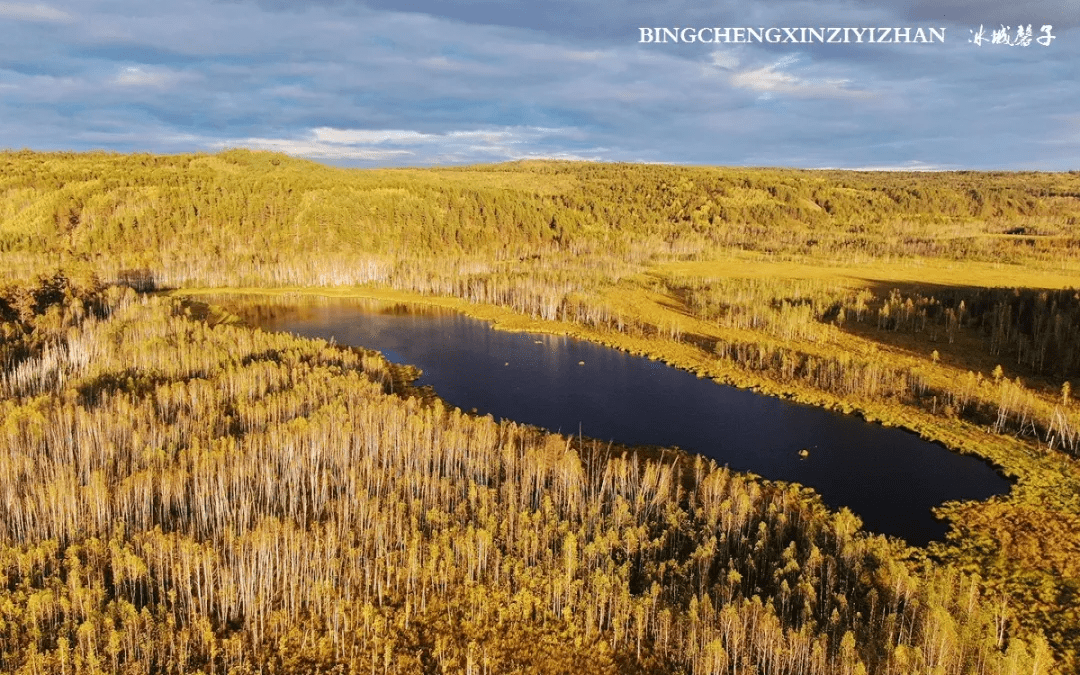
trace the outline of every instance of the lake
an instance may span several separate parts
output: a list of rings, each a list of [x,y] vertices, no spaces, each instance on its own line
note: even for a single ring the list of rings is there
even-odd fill
[[[868,423],[863,419],[719,384],[655,361],[566,336],[497,331],[487,323],[447,310],[407,307],[373,301],[341,300],[242,312],[261,328],[379,350],[392,362],[412,364],[423,370],[418,385],[431,385],[439,396],[456,407],[561,432],[632,445],[674,446],[703,455],[735,470],[752,472],[769,479],[797,482],[814,489],[830,507],[847,506],[862,519],[866,530],[900,537],[917,546],[943,538],[948,526],[932,516],[931,509],[948,500],[979,500],[1007,492],[1011,484],[982,460],[957,454],[906,431]]]

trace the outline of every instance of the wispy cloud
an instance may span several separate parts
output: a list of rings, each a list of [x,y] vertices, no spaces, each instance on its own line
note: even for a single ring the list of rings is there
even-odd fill
[[[352,129],[338,129],[326,127],[312,129],[312,134],[316,142],[337,145],[354,145],[392,143],[415,143],[440,136],[435,134],[426,134],[415,131],[390,129],[378,130]]]
[[[353,145],[326,143],[311,140],[297,139],[247,138],[208,142],[207,146],[215,150],[238,147],[279,152],[299,157],[314,159],[376,161],[392,159],[414,154],[409,150],[378,149]]]
[[[713,52],[710,57],[713,66],[726,70],[733,70],[738,67],[740,60],[734,53],[717,50]]]
[[[586,155],[544,147],[546,139],[567,134],[568,130],[537,127],[513,127],[478,130],[459,130],[442,133],[429,133],[400,129],[343,129],[320,127],[310,130],[299,138],[244,138],[207,141],[204,145],[212,150],[233,147],[269,150],[312,159],[367,162],[392,160],[403,161],[413,164],[430,164],[442,162],[483,161],[499,161],[532,158],[601,159],[596,154]]]
[[[57,23],[68,23],[74,21],[74,17],[68,13],[44,4],[31,4],[4,2],[0,2],[0,18],[5,19],[23,21]]]
[[[123,87],[147,87],[161,89],[166,89],[178,84],[198,81],[202,78],[195,73],[174,70],[166,68],[141,66],[130,66],[122,69],[112,80],[113,84]]]
[[[819,170],[838,170],[861,171],[887,171],[894,172],[898,171],[921,172],[930,172],[956,170],[955,166],[927,163],[916,160],[906,162],[897,164],[885,165],[853,166],[838,166],[818,167]]]
[[[849,88],[850,80],[840,78],[832,79],[804,78],[782,70],[786,67],[797,63],[799,59],[795,56],[787,56],[770,65],[736,72],[731,75],[729,80],[732,86],[768,94],[785,94],[798,97],[852,99],[873,97],[872,92]],[[722,59],[721,63],[733,63],[731,59]]]

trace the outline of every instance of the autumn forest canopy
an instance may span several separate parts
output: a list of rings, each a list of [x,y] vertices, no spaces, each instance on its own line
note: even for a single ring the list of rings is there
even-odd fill
[[[123,268],[149,267],[166,284],[301,284],[352,283],[393,278],[406,282],[407,263],[420,259],[472,258],[493,264],[535,255],[557,259],[591,252],[622,261],[646,261],[658,256],[706,256],[735,248],[780,256],[809,255],[854,257],[865,260],[893,257],[931,256],[966,261],[1054,264],[1075,255],[1080,239],[1077,229],[1078,175],[1034,173],[905,173],[730,169],[549,162],[530,162],[450,169],[347,171],[268,153],[232,151],[214,155],[143,155],[2,153],[0,158],[3,211],[0,247],[11,271],[21,261],[83,262],[109,274]],[[446,270],[426,270],[434,278]]]
[[[341,170],[270,153],[231,151],[213,155],[46,154],[23,151],[0,153],[0,671],[21,673],[502,672],[1066,674],[1080,667],[1080,413],[1073,392],[1080,370],[1080,175],[1041,173],[892,173],[545,162],[434,169]],[[415,372],[362,349],[253,330],[242,321],[245,303],[206,295],[225,291],[270,294],[278,302],[300,302],[298,293],[351,294],[443,304],[514,328],[563,332],[658,358],[706,377],[908,428],[955,451],[982,457],[1016,482],[1008,496],[939,508],[951,526],[948,539],[921,549],[862,530],[856,514],[828,510],[812,490],[738,473],[683,453],[658,455],[463,413],[411,385]]]

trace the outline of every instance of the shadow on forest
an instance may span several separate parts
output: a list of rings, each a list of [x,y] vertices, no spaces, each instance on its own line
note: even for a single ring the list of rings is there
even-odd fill
[[[722,326],[729,313],[763,313],[775,325],[782,325],[804,341],[816,341],[821,324],[836,324],[844,333],[923,360],[936,360],[957,368],[988,374],[1000,364],[1011,378],[1020,377],[1043,388],[1058,390],[1063,380],[1080,376],[1080,291],[1073,289],[987,287],[920,282],[894,282],[855,277],[858,287],[850,288],[845,283],[795,279],[757,280],[727,279],[701,284],[701,288],[665,283],[666,297],[659,306],[686,317],[717,321]],[[702,314],[695,310],[695,292],[707,293],[712,306]],[[752,298],[727,299],[750,287]],[[784,336],[766,328],[751,328],[784,340]],[[654,276],[662,284],[669,280]],[[715,282],[720,290],[709,289]]]
[[[844,332],[923,359],[931,359],[935,351],[943,364],[988,375],[1000,364],[1010,377],[1021,377],[1026,383],[1057,392],[1063,380],[1080,377],[1080,291],[1074,289],[998,288],[913,282],[896,283],[864,280],[865,286],[874,296],[862,320],[846,320],[841,327]],[[888,316],[882,316],[882,309],[887,306]]]
[[[170,377],[153,374],[138,368],[130,367],[122,371],[105,373],[89,379],[76,387],[80,404],[90,408],[99,406],[107,397],[121,393],[129,394],[136,399],[144,398],[152,394],[161,385],[184,381],[197,376],[189,373],[179,377]]]

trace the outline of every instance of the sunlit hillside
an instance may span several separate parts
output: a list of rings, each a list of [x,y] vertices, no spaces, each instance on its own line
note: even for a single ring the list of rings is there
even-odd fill
[[[656,259],[706,259],[733,249],[785,257],[806,255],[863,262],[916,257],[1032,265],[1048,270],[1075,271],[1080,244],[1080,176],[1068,174],[905,173],[729,169],[552,162],[534,162],[450,169],[357,171],[331,168],[274,154],[233,151],[215,155],[139,155],[0,153],[0,251],[7,276],[26,271],[41,262],[88,264],[108,278],[123,269],[148,267],[164,285],[283,284],[315,285],[377,281],[421,286],[457,276],[508,275],[523,261],[551,284],[566,267],[567,283],[575,283],[584,254],[598,254],[605,274],[618,276],[631,264]],[[428,262],[423,275],[413,269],[416,259]],[[455,261],[432,269],[431,260]]]

